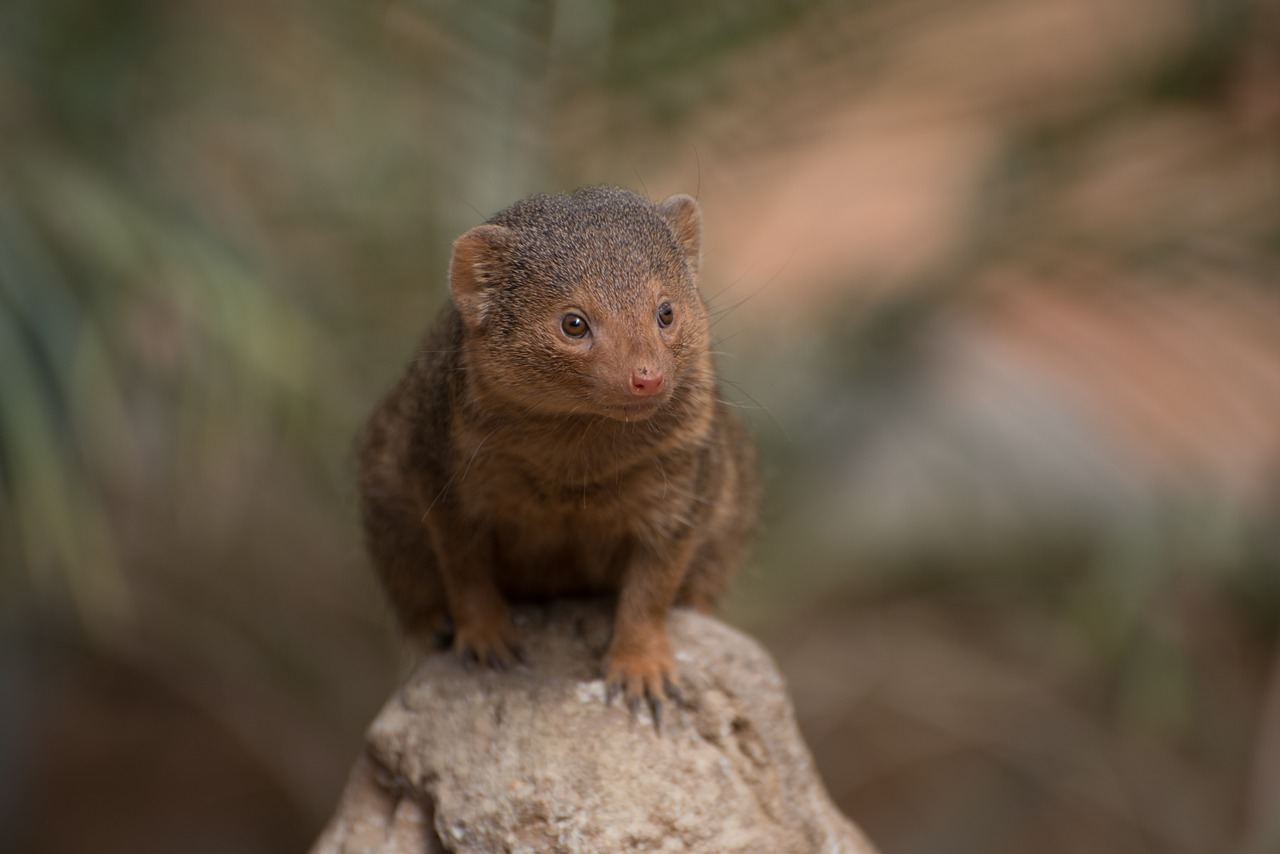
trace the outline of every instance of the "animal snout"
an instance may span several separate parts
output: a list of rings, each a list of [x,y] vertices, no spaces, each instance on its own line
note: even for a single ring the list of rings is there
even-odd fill
[[[665,379],[662,373],[642,369],[638,371],[633,371],[631,377],[630,388],[633,395],[647,397],[657,394],[662,390]]]

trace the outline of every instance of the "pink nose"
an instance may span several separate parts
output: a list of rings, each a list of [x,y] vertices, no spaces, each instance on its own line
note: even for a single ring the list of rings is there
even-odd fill
[[[633,373],[631,377],[631,391],[633,395],[644,397],[652,396],[660,392],[664,383],[664,376],[660,373],[644,375]]]

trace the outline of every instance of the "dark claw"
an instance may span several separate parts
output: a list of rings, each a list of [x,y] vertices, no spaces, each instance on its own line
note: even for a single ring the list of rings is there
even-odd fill
[[[512,656],[517,663],[523,666],[529,666],[529,660],[523,646],[521,645],[514,645],[511,649]]]
[[[654,724],[655,732],[661,735],[662,729],[662,712],[663,704],[661,699],[655,696],[650,696],[648,701]]]
[[[637,696],[628,697],[627,705],[630,713],[633,719],[637,717],[641,707],[641,699]]]
[[[609,682],[606,687],[605,697],[606,705],[611,706],[613,702],[621,692],[621,685],[616,682]]]
[[[679,706],[684,707],[684,699],[681,691],[676,683],[670,679],[664,679],[664,690],[668,698]]]
[[[480,661],[476,650],[470,647],[465,647],[460,650],[461,659],[466,667],[474,667],[479,665]]]
[[[486,661],[489,667],[496,671],[505,671],[507,668],[507,662],[495,652],[490,649],[486,654]]]

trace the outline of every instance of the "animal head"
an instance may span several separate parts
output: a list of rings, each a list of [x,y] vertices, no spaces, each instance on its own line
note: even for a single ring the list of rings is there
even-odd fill
[[[633,421],[650,417],[686,385],[706,381],[709,339],[707,312],[698,292],[702,219],[695,199],[677,194],[656,205],[631,191],[595,186],[564,195],[538,195],[519,201],[455,240],[450,272],[450,294],[465,324],[470,367],[485,386],[530,410],[549,414],[578,413]]]

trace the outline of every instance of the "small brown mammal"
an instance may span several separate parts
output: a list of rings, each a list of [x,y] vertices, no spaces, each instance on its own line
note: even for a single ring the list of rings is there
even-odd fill
[[[709,611],[742,558],[755,523],[757,498],[754,447],[735,410],[722,402],[712,361],[707,310],[698,293],[702,220],[696,201],[680,194],[656,205],[627,190],[596,186],[565,195],[538,195],[517,202],[455,240],[449,276],[451,298],[408,370],[374,413],[361,440],[359,490],[367,547],[404,631],[425,642],[452,629],[454,650],[500,669],[523,657],[505,602],[616,591],[618,600],[614,632],[604,665],[609,697],[624,691],[633,709],[646,698],[658,716],[662,699],[675,691],[674,665],[665,630],[665,616],[675,603]]]

